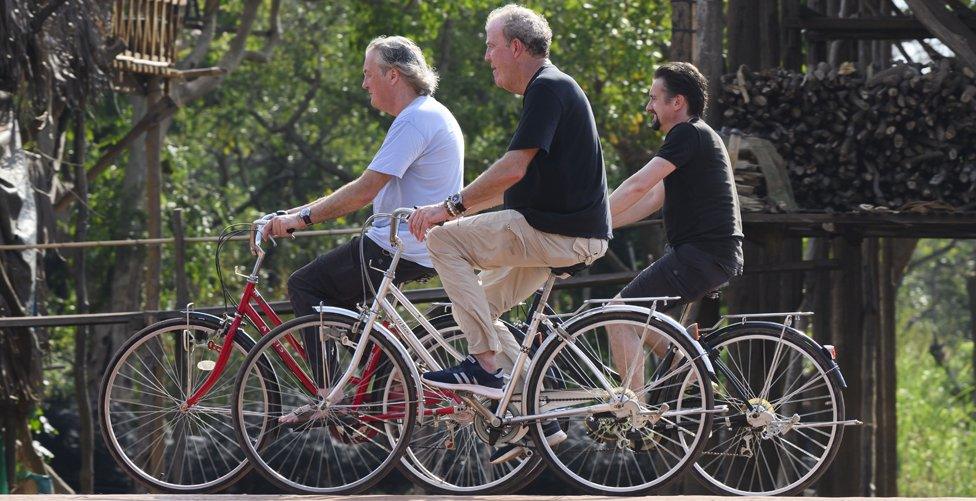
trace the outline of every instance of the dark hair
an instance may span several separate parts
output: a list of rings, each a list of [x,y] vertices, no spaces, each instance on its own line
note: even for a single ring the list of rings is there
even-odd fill
[[[708,102],[708,87],[706,79],[694,65],[686,62],[671,62],[658,67],[653,78],[662,78],[669,97],[680,95],[684,96],[688,103],[690,115],[699,116],[703,114]]]

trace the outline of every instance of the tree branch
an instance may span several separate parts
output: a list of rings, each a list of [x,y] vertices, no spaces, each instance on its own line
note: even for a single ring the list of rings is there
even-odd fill
[[[335,176],[344,183],[352,181],[353,177],[347,172],[341,169],[335,164],[322,159],[316,153],[313,147],[294,129],[294,122],[292,122],[287,126],[277,126],[269,122],[251,109],[250,113],[260,125],[270,132],[283,135],[286,140],[295,146],[306,159],[311,162],[317,167]],[[305,106],[298,108],[298,110],[304,111]],[[297,121],[297,117],[293,115],[294,121]]]
[[[217,31],[217,15],[219,11],[219,0],[207,0],[203,24],[204,28],[196,40],[196,44],[190,54],[182,61],[177,66],[182,69],[187,69],[195,67],[200,63],[209,51],[211,45]]]
[[[56,11],[68,1],[66,0],[49,0],[47,4],[43,7],[34,15],[30,25],[30,31],[33,33],[38,33],[43,27],[44,22]]]
[[[240,64],[244,54],[247,39],[254,26],[258,10],[261,4],[261,0],[246,0],[240,19],[237,31],[230,43],[228,49],[219,60],[218,66],[225,69],[229,73],[235,71]],[[181,105],[199,98],[216,88],[226,75],[200,78],[177,87],[173,93],[177,103]]]
[[[954,52],[959,60],[971,68],[976,69],[976,35],[954,12],[947,10],[945,2],[935,2],[928,0],[905,0],[916,18],[934,35]]]
[[[957,246],[958,242],[957,240],[953,239],[948,244],[941,248],[934,251],[928,255],[912,261],[908,265],[905,274],[906,275],[925,264],[946,254]]]

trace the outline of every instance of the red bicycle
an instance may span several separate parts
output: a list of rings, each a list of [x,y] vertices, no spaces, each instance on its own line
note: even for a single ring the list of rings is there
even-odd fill
[[[256,343],[246,328],[255,327],[261,336],[283,323],[258,290],[258,276],[265,254],[249,236],[256,260],[231,317],[220,317],[187,309],[179,317],[162,320],[141,330],[128,339],[113,357],[102,380],[98,406],[101,428],[107,447],[122,469],[134,479],[154,490],[177,493],[214,492],[229,486],[249,471],[245,455],[237,445],[231,420],[233,377],[245,356]],[[275,350],[283,363],[300,380],[315,387],[294,358],[306,358],[303,347],[293,336],[284,340],[291,345],[292,353],[277,345]],[[224,229],[218,241],[215,260],[222,291],[228,297],[220,269],[220,252],[224,244],[236,236],[257,230],[253,225],[243,230],[236,225]],[[267,364],[261,364],[267,380],[273,384],[277,377]],[[267,393],[269,407],[277,407],[277,393]]]

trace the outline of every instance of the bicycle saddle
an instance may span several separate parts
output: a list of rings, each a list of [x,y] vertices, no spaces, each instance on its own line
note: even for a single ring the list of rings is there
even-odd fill
[[[583,262],[573,265],[565,267],[552,267],[550,268],[553,274],[561,278],[566,278],[570,277],[583,270],[589,267],[590,265]]]

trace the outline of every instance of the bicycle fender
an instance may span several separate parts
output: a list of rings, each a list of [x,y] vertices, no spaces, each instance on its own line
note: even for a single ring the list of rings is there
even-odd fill
[[[830,372],[831,376],[835,378],[837,383],[842,389],[847,388],[846,381],[842,373],[839,365],[831,356],[828,350],[822,345],[801,331],[791,327],[787,327],[787,329],[801,338],[803,343],[812,351],[821,353],[832,368]],[[748,322],[730,324],[710,333],[703,338],[707,345],[708,338],[738,329],[751,327],[775,330],[782,330],[784,325],[776,322],[760,321],[746,321]]]
[[[207,313],[196,311],[188,311],[184,310],[168,316],[164,319],[166,320],[189,317],[190,319],[221,324],[225,319],[219,316]]]
[[[421,380],[416,365],[412,362],[413,360],[408,351],[395,335],[378,321],[374,322],[373,329],[378,332],[387,340],[391,343],[407,363],[414,379],[418,397],[418,412],[422,415],[424,403]],[[355,312],[341,308],[329,306],[314,306],[315,312],[332,314],[345,317],[354,320],[358,322],[361,316]]]

